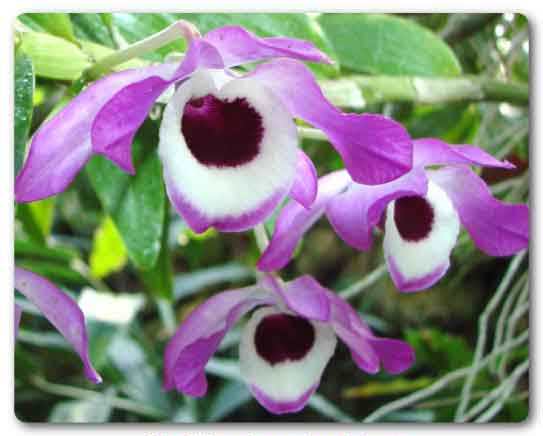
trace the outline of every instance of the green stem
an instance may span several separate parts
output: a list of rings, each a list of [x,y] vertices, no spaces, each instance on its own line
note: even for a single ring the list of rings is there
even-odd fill
[[[147,38],[137,42],[123,49],[117,51],[101,59],[85,71],[82,75],[89,80],[93,80],[108,72],[115,66],[159,48],[179,38],[184,38],[188,41],[201,35],[195,26],[184,20],[179,20],[161,31]]]
[[[396,102],[412,102],[434,104],[461,101],[470,102],[474,101],[507,102],[514,105],[525,106],[529,105],[529,89],[527,84],[506,82],[479,76],[439,77],[411,76],[384,76],[352,75],[336,80],[322,80],[320,84],[325,94],[335,105],[361,110],[368,104],[373,103]]]

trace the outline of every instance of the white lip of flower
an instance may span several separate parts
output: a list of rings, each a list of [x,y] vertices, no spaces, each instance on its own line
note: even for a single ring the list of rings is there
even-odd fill
[[[415,241],[406,241],[400,234],[394,220],[394,210],[395,202],[390,203],[387,208],[385,228],[384,245],[386,255],[392,257],[400,273],[407,279],[414,279],[423,277],[431,273],[448,262],[450,252],[454,248],[460,229],[460,223],[457,211],[445,191],[433,182],[429,181],[427,194],[425,198],[431,206],[434,214],[432,226],[429,234],[421,240]]]
[[[328,362],[334,353],[337,341],[336,335],[331,327],[317,321],[306,320],[314,327],[315,338],[312,346],[304,357],[297,361],[287,360],[279,363],[271,364],[262,358],[256,350],[254,338],[256,330],[261,320],[270,315],[278,314],[297,315],[274,307],[266,307],[255,311],[243,330],[239,351],[241,374],[247,383],[257,388],[273,400],[280,402],[287,402],[297,400],[312,387],[318,383]]]
[[[179,87],[165,109],[160,129],[159,155],[166,171],[170,176],[177,189],[195,208],[201,211],[210,219],[228,216],[240,216],[255,209],[272,196],[282,191],[288,192],[294,180],[297,158],[298,135],[294,121],[286,108],[268,89],[251,79],[241,79],[225,80],[202,69]],[[189,100],[203,97],[210,94],[221,100],[232,100],[243,97],[262,117],[263,135],[259,145],[259,153],[249,162],[236,167],[219,167],[203,165],[193,156],[186,143],[181,130],[181,122],[185,106]],[[224,85],[217,89],[217,83]]]

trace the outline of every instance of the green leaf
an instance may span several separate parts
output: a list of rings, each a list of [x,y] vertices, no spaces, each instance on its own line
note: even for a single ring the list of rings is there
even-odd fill
[[[144,150],[144,144],[152,144],[157,142],[158,133],[156,127],[150,121],[141,128],[132,145],[136,172],[134,176],[125,173],[109,161],[101,156],[94,156],[86,166],[86,172],[97,195],[104,209],[112,218],[125,244],[130,260],[139,268],[147,270],[153,267],[159,257],[163,230],[165,194],[162,178],[160,162],[155,150]]]
[[[24,230],[31,239],[41,244],[45,244],[46,239],[50,234],[54,218],[55,198],[54,197],[31,203],[18,205],[16,215],[21,222]]]
[[[89,41],[109,47],[114,47],[114,43],[109,29],[106,23],[102,17],[102,15],[108,15],[110,14],[87,13],[69,13],[70,17],[73,24],[74,32],[78,39]]]
[[[429,30],[410,20],[391,15],[371,14],[322,14],[318,20],[335,50],[342,68],[346,68],[356,71],[377,74],[404,75],[434,75],[451,76],[460,74],[461,70],[459,62],[451,49],[439,37]]]
[[[90,65],[89,57],[76,45],[62,38],[45,33],[35,32],[24,32],[20,34],[20,43],[19,48],[27,54],[32,60],[36,76],[54,79],[72,81],[76,79],[81,75],[82,71]]]
[[[68,264],[74,259],[78,257],[79,253],[73,248],[65,246],[60,246],[48,247],[30,240],[15,239],[15,257],[17,258],[21,257],[34,258],[60,262]]]
[[[140,276],[151,294],[156,297],[163,298],[169,301],[173,301],[173,277],[172,262],[168,244],[169,224],[169,219],[167,201],[164,205],[165,209],[163,231],[160,253],[154,266],[148,270],[140,270]]]
[[[35,30],[42,31],[65,39],[71,42],[77,42],[69,15],[65,13],[28,13],[20,16],[19,19],[25,24]]]
[[[102,221],[99,228],[95,231],[89,261],[91,274],[98,278],[102,278],[114,272],[121,270],[126,263],[127,259],[126,249],[122,239],[113,221],[110,217],[105,217]]]
[[[33,97],[35,82],[32,62],[29,56],[19,50],[15,53],[14,78],[14,162],[15,166],[14,175],[18,173],[23,164],[26,152],[26,145],[31,123],[33,107]]]

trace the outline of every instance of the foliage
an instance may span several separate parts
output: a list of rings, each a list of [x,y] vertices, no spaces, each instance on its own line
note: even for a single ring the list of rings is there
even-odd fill
[[[85,287],[112,294],[123,293],[145,296],[145,303],[127,323],[118,324],[98,319],[89,319],[91,353],[105,382],[94,388],[82,378],[78,359],[29,303],[21,301],[24,319],[15,355],[15,411],[20,420],[57,422],[238,421],[294,420],[299,421],[437,421],[466,420],[523,421],[528,415],[527,347],[519,330],[527,328],[527,259],[509,261],[484,257],[464,234],[459,241],[448,278],[424,293],[400,296],[384,273],[375,274],[362,291],[350,287],[380,265],[380,243],[369,253],[356,252],[341,242],[323,220],[308,233],[299,256],[284,270],[285,278],[308,273],[333,289],[350,289],[349,298],[376,330],[407,339],[417,350],[417,365],[402,377],[362,375],[341,347],[327,369],[320,390],[301,414],[274,418],[259,407],[236,376],[239,329],[230,333],[207,369],[211,375],[209,396],[196,400],[161,390],[163,348],[176,325],[197,304],[216,291],[252,283],[259,251],[251,233],[194,235],[168,205],[156,149],[160,111],[153,111],[133,142],[133,159],[137,172],[132,178],[101,157],[93,157],[68,191],[43,202],[16,205],[15,263],[46,276],[79,297]],[[53,112],[78,94],[84,70],[114,50],[155,33],[181,17],[194,22],[203,32],[224,24],[240,24],[262,36],[291,36],[311,40],[337,62],[331,66],[311,66],[329,99],[349,111],[385,113],[403,123],[414,136],[436,136],[455,143],[473,143],[517,164],[516,172],[482,171],[497,196],[512,201],[528,201],[528,28],[524,17],[511,14],[489,16],[475,27],[464,14],[398,15],[330,14],[31,14],[18,17],[15,42],[15,174],[21,168],[30,137]],[[317,135],[305,134],[302,143],[321,175],[342,165],[338,157]],[[119,67],[149,64],[186,49],[180,40]]]

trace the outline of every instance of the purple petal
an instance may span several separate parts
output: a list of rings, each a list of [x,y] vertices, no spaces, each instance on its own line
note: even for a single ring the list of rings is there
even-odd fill
[[[395,374],[408,368],[414,362],[414,353],[410,346],[402,341],[375,337],[368,325],[362,320],[357,312],[346,302],[332,291],[327,290],[328,296],[332,309],[332,325],[337,334],[349,348],[354,361],[363,371],[373,374],[378,372],[381,364],[387,372]]]
[[[483,180],[467,167],[448,167],[435,171],[429,172],[429,177],[447,193],[457,210],[462,224],[466,228],[479,249],[492,256],[509,256],[528,247],[529,243],[529,208],[523,204],[508,204],[494,198],[489,188]]]
[[[281,298],[289,309],[301,316],[310,319],[324,322],[330,320],[330,303],[328,299],[327,290],[320,285],[313,277],[306,275],[298,278],[288,283],[283,286],[279,281],[269,274],[266,278],[266,284],[272,288]]]
[[[126,171],[133,172],[130,147],[132,137],[126,138],[126,128],[108,124],[109,131],[101,131],[103,136],[111,135],[110,145],[102,146],[91,141],[91,129],[100,111],[114,95],[124,96],[126,89],[130,90],[142,83],[149,87],[149,83],[164,82],[158,76],[169,76],[175,71],[175,65],[162,65],[145,68],[126,70],[106,76],[90,85],[52,118],[41,126],[32,139],[28,157],[15,182],[15,199],[19,202],[30,202],[48,197],[64,191],[94,152],[103,154]],[[115,109],[132,114],[140,106],[131,102],[123,106],[116,105]],[[145,90],[140,90],[144,99],[148,96]]]
[[[415,360],[415,353],[412,347],[407,343],[401,340],[382,338],[376,338],[370,341],[379,357],[385,370],[391,374],[398,374],[406,370],[411,367]]]
[[[398,123],[383,116],[371,114],[345,114],[332,105],[324,96],[310,70],[300,62],[288,59],[279,59],[260,65],[246,76],[261,80],[283,101],[294,117],[300,118],[324,131],[333,145],[343,158],[346,167],[355,182],[367,184],[381,184],[396,179],[410,170],[412,166],[412,143],[407,131]]]
[[[360,250],[368,250],[371,246],[373,229],[380,221],[382,214],[388,203],[400,197],[414,195],[424,195],[427,190],[427,180],[425,172],[422,168],[418,167],[401,177],[391,182],[380,185],[363,185],[354,183],[344,192],[334,197],[326,207],[326,215],[337,234],[347,243]]]
[[[298,242],[303,235],[319,218],[324,212],[326,204],[336,195],[346,188],[352,181],[346,171],[337,171],[324,176],[319,180],[317,197],[310,209],[306,209],[297,202],[293,201],[289,202],[282,210],[277,218],[273,235],[269,245],[258,262],[257,266],[262,271],[271,271],[279,269],[286,265],[290,260]]]
[[[84,372],[86,377],[94,383],[99,383],[103,380],[93,367],[89,359],[88,340],[84,316],[75,301],[74,301],[53,284],[44,278],[29,271],[15,267],[15,288],[33,303],[66,339],[73,347],[80,357],[84,365]]]
[[[258,305],[264,305],[273,304],[274,300],[268,291],[263,291],[258,287],[254,286],[241,289],[222,292],[212,297],[192,311],[178,329],[166,347],[164,358],[164,389],[169,390],[175,388],[179,391],[192,396],[203,396],[207,389],[207,384],[204,369],[207,362],[216,350],[227,331],[246,313]]]
[[[22,313],[22,309],[19,305],[15,304],[14,307],[14,338],[16,339],[18,335],[18,332]]]
[[[295,200],[307,209],[309,209],[315,200],[317,195],[318,183],[318,178],[316,169],[310,158],[300,149],[298,152],[298,159],[295,179],[289,195]]]
[[[257,387],[253,385],[249,386],[253,395],[260,404],[271,413],[279,415],[279,414],[296,413],[303,409],[319,385],[315,384],[296,400],[284,402],[280,402],[272,399]]]
[[[285,57],[315,62],[328,63],[332,62],[327,55],[320,51],[311,43],[304,40],[282,37],[275,37],[261,38],[239,26],[225,26],[213,30],[207,33],[203,39],[217,48],[223,58],[226,67],[231,67],[251,62],[277,57]]]
[[[498,160],[480,148],[468,145],[450,145],[445,142],[435,138],[422,138],[413,141],[414,153],[414,165],[418,166],[457,164],[463,164],[510,169],[516,167],[508,161],[502,161]]]

